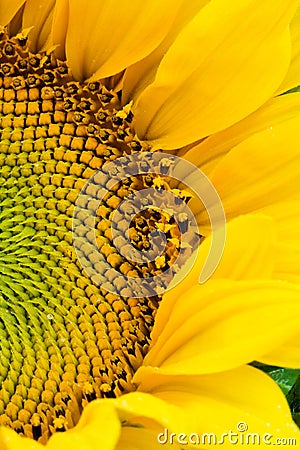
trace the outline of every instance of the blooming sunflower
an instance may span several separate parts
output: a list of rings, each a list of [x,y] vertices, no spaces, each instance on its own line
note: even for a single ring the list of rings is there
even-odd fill
[[[1,385],[0,402],[2,447],[32,449],[62,447],[69,444],[78,449],[103,448],[161,448],[157,438],[163,428],[197,438],[196,433],[214,432],[219,435],[233,429],[243,419],[254,433],[272,433],[288,438],[299,437],[283,395],[268,377],[246,364],[254,360],[277,362],[294,367],[300,366],[294,343],[299,327],[299,232],[295,225],[299,215],[299,163],[298,138],[300,103],[299,94],[276,96],[297,84],[297,1],[238,1],[228,4],[220,0],[145,2],[90,1],[87,7],[77,0],[17,0],[0,2],[1,40],[1,280]],[[81,188],[104,163],[144,149],[172,151],[206,171],[221,196],[228,219],[228,239],[223,260],[213,279],[199,287],[196,279],[210,244],[208,215],[197,202],[192,202],[204,240],[197,264],[187,280],[162,298],[128,298],[126,286],[115,284],[118,296],[96,285],[82,272],[72,245],[72,211]],[[107,262],[122,273],[138,276],[159,272],[162,264],[139,269],[116,253],[109,230],[111,213],[128,193],[157,182],[154,176],[125,181],[101,206],[97,222],[99,247]],[[140,249],[147,249],[145,237],[154,224],[172,225],[154,211],[134,221],[133,232]],[[167,445],[180,448],[182,437]],[[15,431],[42,443],[21,437]]]

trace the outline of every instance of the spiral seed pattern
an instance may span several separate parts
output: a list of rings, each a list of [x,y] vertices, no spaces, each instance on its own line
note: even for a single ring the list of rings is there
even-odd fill
[[[86,277],[76,257],[72,243],[72,216],[77,196],[88,179],[106,162],[131,153],[148,149],[135,136],[132,124],[133,118],[129,107],[121,108],[117,93],[106,89],[100,82],[82,83],[74,82],[68,68],[64,62],[56,60],[53,54],[32,54],[28,51],[26,35],[22,34],[10,39],[4,28],[0,33],[0,305],[0,424],[9,426],[21,434],[45,442],[54,431],[62,431],[74,427],[86,403],[96,398],[118,396],[133,389],[131,379],[148,349],[150,335],[159,298],[135,299],[126,296],[126,286],[118,286],[119,295],[109,293]],[[170,265],[179,245],[175,228],[166,216],[154,211],[136,217],[132,224],[131,239],[138,249],[147,249],[147,234],[158,225],[169,233],[169,247],[165,257],[147,267],[139,268],[118,254],[111,240],[110,231],[110,216],[125,196],[143,187],[158,183],[153,174],[122,181],[107,197],[97,211],[96,230],[99,249],[110,265],[125,274],[140,277],[163,270]],[[169,189],[168,183],[164,180],[164,188]],[[94,255],[88,255],[92,264]]]

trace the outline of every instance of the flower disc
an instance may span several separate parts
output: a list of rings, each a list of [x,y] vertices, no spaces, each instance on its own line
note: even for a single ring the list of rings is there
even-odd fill
[[[108,90],[98,82],[82,84],[73,81],[66,64],[55,59],[52,54],[32,54],[27,50],[26,39],[22,34],[9,39],[4,29],[1,35],[0,84],[0,266],[0,336],[1,342],[0,365],[0,423],[11,427],[20,433],[45,442],[52,432],[70,428],[76,424],[86,402],[99,397],[113,397],[132,390],[131,379],[146,352],[158,299],[137,299],[126,296],[126,285],[116,285],[117,294],[110,293],[95,284],[86,276],[77,259],[72,243],[72,215],[78,194],[87,181],[106,161],[112,161],[120,156],[143,150],[143,145],[135,139],[131,126],[132,116],[130,112],[122,110],[116,93]],[[138,187],[152,185],[152,175],[122,181],[97,210],[96,225],[97,243],[108,264],[124,274],[141,277],[143,272],[154,273],[158,268],[152,265],[142,270],[117,253],[110,236],[110,216],[123,198]],[[157,221],[165,220],[154,212],[135,218],[132,238],[138,248],[144,248],[147,234]],[[91,262],[100,273],[103,268],[88,254]],[[115,280],[107,279],[114,285]]]

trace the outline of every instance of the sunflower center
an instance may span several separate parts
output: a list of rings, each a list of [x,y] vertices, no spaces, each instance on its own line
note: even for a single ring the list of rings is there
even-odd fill
[[[82,83],[74,82],[66,64],[55,59],[54,54],[30,54],[23,35],[9,39],[4,29],[0,37],[0,131],[1,135],[0,152],[0,424],[9,426],[21,434],[45,442],[54,431],[62,431],[74,427],[86,403],[96,398],[118,396],[133,389],[131,379],[147,350],[159,298],[131,299],[121,287],[116,294],[107,291],[95,284],[86,276],[77,259],[72,243],[72,220],[75,202],[81,189],[94,173],[106,163],[122,156],[146,149],[145,145],[136,139],[132,126],[132,115],[128,108],[121,109],[117,93],[106,89],[100,82]],[[116,252],[110,233],[110,216],[125,196],[141,187],[155,185],[155,177],[150,174],[122,181],[114,191],[107,196],[97,212],[96,231],[99,250],[109,264],[122,273],[141,277],[161,271],[169,264],[177,250],[176,240],[171,227],[169,249],[164,259],[140,268]],[[140,250],[147,249],[147,234],[159,223],[164,227],[170,219],[149,209],[146,214],[137,216],[132,223],[130,234],[134,245]]]

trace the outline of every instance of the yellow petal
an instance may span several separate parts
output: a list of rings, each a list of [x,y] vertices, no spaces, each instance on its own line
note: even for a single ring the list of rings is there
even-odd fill
[[[299,248],[300,236],[300,198],[299,193],[293,199],[286,201],[279,202],[265,206],[259,212],[273,217],[277,232],[279,242],[287,245],[292,246],[295,248]],[[297,194],[297,189],[295,189],[295,190]]]
[[[300,201],[299,196],[293,200],[280,202],[273,205],[262,208],[261,213],[272,215],[278,240],[275,245],[274,250],[274,263],[273,278],[285,280],[291,282],[300,283]]]
[[[121,430],[121,425],[116,411],[112,404],[103,401],[101,402],[92,402],[84,409],[78,424],[72,429],[64,433],[56,433],[52,435],[47,444],[46,449],[51,450],[65,449],[69,448],[73,450],[94,450],[101,447],[101,450],[114,450],[119,438]]]
[[[37,52],[41,50],[45,45],[50,36],[52,24],[53,13],[53,9],[55,5],[55,0],[27,0],[24,8],[22,24],[23,29],[33,27],[29,34],[30,44],[30,48],[33,52]]]
[[[293,283],[300,283],[300,247],[298,242],[297,248],[293,245],[282,244],[278,244],[275,248],[274,273],[272,277],[279,279],[286,280]]]
[[[238,144],[252,135],[256,133],[264,130],[281,122],[291,119],[300,114],[300,93],[294,93],[277,97],[271,99],[255,112],[232,126],[207,138],[184,154],[184,158],[201,168],[204,173],[209,174],[225,154]]]
[[[264,279],[271,278],[274,264],[274,247],[275,241],[274,226],[272,220],[266,216],[258,215],[247,215],[234,219],[227,224],[225,248],[220,262],[211,278],[228,278],[237,280]],[[155,326],[152,332],[152,339],[157,339],[165,327],[165,322],[170,315],[177,301],[181,301],[180,296],[184,296],[191,286],[196,286],[199,282],[199,277],[210,249],[211,243],[211,238],[209,235],[200,246],[197,259],[192,269],[182,281],[164,295],[157,313]],[[220,229],[216,234],[223,232]],[[186,268],[189,269],[189,261]]]
[[[156,431],[143,428],[133,427],[128,426],[122,428],[122,432],[120,440],[116,447],[116,450],[162,450],[162,445],[158,441],[158,436],[161,431],[160,427]],[[168,443],[163,445],[163,448],[169,450],[180,450],[180,447],[176,444],[172,444]]]
[[[300,186],[299,182],[300,172],[300,154],[299,150],[300,140],[299,128],[300,124],[300,116],[273,126],[248,138],[233,149],[222,159],[211,174],[210,178],[220,197],[228,220],[238,215],[256,211],[279,202],[288,201],[299,192]],[[203,209],[197,218],[199,225],[204,227],[209,222],[206,213]]]
[[[169,404],[158,398],[147,393],[139,392],[134,392],[127,394],[113,400],[113,404],[118,412],[120,420],[129,424],[139,423],[138,418],[143,417],[155,422],[172,430],[180,429],[181,424],[185,428],[192,429],[188,420],[185,419],[182,411],[176,406]]]
[[[225,249],[219,264],[211,278],[227,278],[235,280],[266,279],[271,278],[274,262],[274,255],[275,235],[273,222],[270,217],[259,215],[245,215],[234,219],[227,224],[227,229]],[[197,284],[201,270],[208,255],[211,244],[211,235],[201,245],[198,258],[190,274],[178,287],[178,291],[171,291],[169,295],[177,297],[177,295],[183,294],[188,287]]]
[[[148,85],[153,81],[159,64],[164,55],[169,47],[185,24],[206,4],[207,4],[209,0],[193,0],[192,2],[189,0],[184,0],[178,12],[170,30],[162,42],[152,53],[142,60],[131,66],[125,71],[122,95],[123,104],[128,103],[131,99],[135,100],[138,96],[145,88]]]
[[[137,440],[139,436],[143,439],[147,436],[154,436],[154,431],[156,431],[155,441],[152,448],[149,444],[143,447],[140,442],[136,442],[137,447],[130,447],[127,439],[134,439],[134,430],[125,432],[123,427],[118,448],[131,450],[135,448],[143,450],[146,448],[153,449],[160,448],[156,446],[158,433],[162,431],[162,427],[166,428],[172,432],[184,430],[190,433],[195,429],[196,423],[192,417],[187,416],[185,411],[177,406],[169,403],[161,399],[147,393],[139,392],[134,392],[122,396],[116,399],[110,401],[115,407],[122,422],[126,427],[143,426],[147,429],[142,433],[136,434],[135,439]],[[175,444],[175,449],[179,448]]]
[[[44,450],[45,448],[44,446],[29,438],[24,438],[17,434],[16,432],[9,428],[0,427],[0,446],[1,450]]]
[[[290,340],[285,343],[277,348],[273,351],[259,358],[260,362],[267,364],[281,367],[294,368],[300,368],[300,335],[298,335],[292,340]]]
[[[211,373],[230,369],[252,361],[269,352],[296,334],[300,325],[300,304],[299,300],[300,290],[298,286],[278,281],[253,281],[209,280],[206,284],[193,287],[179,298],[170,314],[169,318],[165,318],[165,325],[160,335],[154,340],[151,348],[144,360],[144,364],[160,368],[165,374],[198,374]]]
[[[181,32],[161,62],[154,81],[141,95],[133,111],[136,118],[136,129],[140,137],[147,140],[156,147],[167,149],[176,149],[223,129],[242,119],[263,104],[270,97],[285,75],[290,61],[290,39],[287,27],[297,6],[297,1],[266,0],[262,2],[255,0],[232,2],[225,2],[221,0],[215,0],[206,5]]]
[[[290,89],[296,87],[300,85],[300,6],[297,10],[295,15],[291,23],[290,29],[291,31],[292,53],[290,66],[288,71],[282,83],[277,91],[277,94],[285,92]]]
[[[91,77],[95,79],[104,78],[116,74],[132,64],[143,58],[155,49],[165,37],[183,0],[168,0],[161,2],[150,0],[132,0],[128,2],[121,2],[117,0],[90,0],[87,4],[83,2],[70,2],[70,9],[69,24],[66,45],[67,59],[74,77],[81,80]]]
[[[50,45],[56,47],[55,52],[56,57],[60,59],[65,59],[65,43],[69,14],[69,4],[68,0],[56,0],[52,25],[51,36],[51,41]]]
[[[243,448],[242,442],[229,443],[228,435],[221,446],[221,433],[236,433],[240,439],[248,433],[256,433],[260,435],[260,445],[257,444],[258,448],[266,448],[275,443],[276,438],[290,438],[299,439],[299,431],[292,420],[288,405],[283,394],[277,385],[270,377],[256,369],[246,366],[234,370],[217,374],[190,377],[182,376],[168,376],[147,372],[147,368],[143,367],[138,370],[135,376],[135,382],[141,382],[139,389],[151,392],[157,397],[181,408],[185,411],[186,416],[197,422],[194,432],[201,436],[205,433],[215,433],[221,448]],[[200,445],[200,448],[212,448],[214,441],[209,446],[206,437],[205,446]],[[263,436],[268,433],[273,434],[272,439],[268,442],[267,435],[264,443]],[[243,423],[245,426],[244,431],[240,431]],[[246,447],[251,448],[251,440]]]
[[[0,5],[0,24],[2,25],[6,25],[10,22],[17,12],[25,2],[27,0],[1,0]]]

